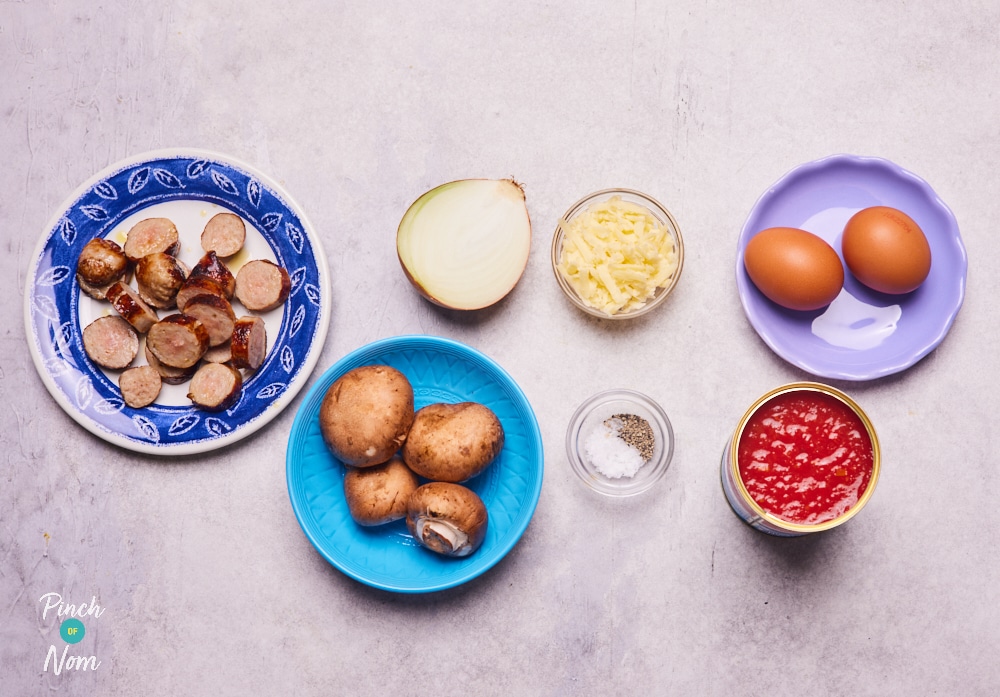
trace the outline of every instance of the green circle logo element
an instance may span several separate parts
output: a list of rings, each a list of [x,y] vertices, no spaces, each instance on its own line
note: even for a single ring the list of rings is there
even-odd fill
[[[70,644],[75,644],[83,639],[85,632],[85,628],[82,622],[75,618],[71,618],[64,621],[60,627],[60,634],[63,640]]]

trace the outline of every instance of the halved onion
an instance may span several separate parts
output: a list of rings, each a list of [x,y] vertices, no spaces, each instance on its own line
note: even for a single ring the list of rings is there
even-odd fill
[[[397,254],[407,277],[417,290],[432,302],[451,309],[471,310],[485,308],[499,301],[513,289],[525,269],[530,249],[531,227],[523,190],[519,184],[510,179],[499,180],[469,179],[444,184],[425,193],[412,204],[404,215],[397,232]]]

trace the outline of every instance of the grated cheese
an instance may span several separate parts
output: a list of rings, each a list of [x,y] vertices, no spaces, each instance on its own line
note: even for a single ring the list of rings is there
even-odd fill
[[[644,207],[615,196],[607,200],[593,203],[569,221],[559,221],[564,233],[560,258],[557,269],[585,304],[609,315],[637,310],[656,294],[656,289],[667,286],[677,269],[678,257],[675,241],[667,228]]]

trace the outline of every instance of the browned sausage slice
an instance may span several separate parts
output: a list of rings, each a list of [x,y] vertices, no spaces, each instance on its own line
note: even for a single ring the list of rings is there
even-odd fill
[[[82,292],[93,298],[100,300],[105,299],[107,292],[111,286],[111,285],[94,286],[88,283],[77,274],[77,282]]]
[[[186,280],[187,273],[183,265],[173,256],[159,251],[142,257],[136,264],[136,281],[140,295],[150,304],[158,308],[164,309],[174,307],[176,303],[175,299],[179,290]]]
[[[141,221],[131,228],[127,235],[123,251],[130,261],[137,262],[146,255],[157,252],[162,252],[176,256],[180,249],[180,243],[178,231],[173,222],[166,218],[149,218]]]
[[[291,285],[289,275],[285,269],[267,260],[253,260],[244,265],[239,271],[236,280],[236,297],[249,310],[259,312],[267,311],[275,308],[282,304],[289,295]]]
[[[231,348],[233,365],[238,368],[256,370],[263,362],[266,355],[266,327],[262,318],[254,316],[248,316],[239,318],[235,323],[232,335]]]
[[[209,250],[199,261],[191,271],[190,278],[207,277],[216,282],[223,291],[227,299],[232,299],[235,288],[235,279],[229,269],[218,257],[215,252]]]
[[[188,302],[194,297],[204,294],[214,294],[226,299],[226,293],[217,282],[206,276],[194,276],[193,271],[178,292],[175,299],[179,310],[183,312]]]
[[[164,383],[172,385],[178,385],[189,381],[193,375],[197,368],[197,364],[187,368],[176,368],[162,364],[151,351],[147,343],[144,350],[145,356],[148,364],[156,370]]]
[[[242,377],[239,371],[228,364],[220,363],[205,363],[200,367],[191,380],[188,396],[196,406],[209,410],[216,411],[226,409],[238,400],[242,386]]]
[[[83,331],[83,343],[86,354],[97,364],[110,369],[123,369],[131,363],[138,351],[139,345],[138,336],[129,323],[119,316],[101,316],[89,324]]]
[[[232,357],[231,342],[227,341],[217,346],[209,348],[201,359],[204,361],[214,363],[227,363],[232,361]]]
[[[119,376],[119,385],[123,399],[128,406],[135,408],[143,408],[154,402],[160,392],[162,385],[161,376],[155,368],[149,365],[130,367]]]
[[[220,257],[226,258],[234,255],[241,250],[245,242],[246,230],[245,223],[239,216],[232,213],[219,213],[208,221],[201,236],[201,246],[207,252],[214,252]]]
[[[184,314],[198,319],[207,329],[209,337],[209,346],[217,346],[231,340],[236,319],[235,314],[230,303],[225,297],[214,294],[201,294],[193,297],[185,303]]]
[[[181,314],[172,314],[153,325],[147,333],[147,346],[157,359],[165,365],[177,368],[187,368],[196,364],[208,348],[208,332],[198,319]]]
[[[102,238],[96,238],[91,240],[85,245],[78,258],[77,265],[77,279],[82,290],[89,295],[98,299],[104,299],[104,294],[109,286],[123,278],[128,269],[128,260],[121,248],[115,241]]]
[[[145,334],[153,324],[160,320],[158,315],[131,287],[119,281],[113,284],[108,290],[106,298],[121,316],[140,333]]]

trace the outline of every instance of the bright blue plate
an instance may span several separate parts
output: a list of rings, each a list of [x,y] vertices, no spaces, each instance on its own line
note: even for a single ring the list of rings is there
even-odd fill
[[[276,182],[246,165],[204,150],[174,149],[142,154],[106,168],[79,187],[56,212],[37,247],[26,280],[24,314],[30,352],[43,383],[62,408],[80,424],[103,439],[134,451],[166,455],[178,455],[209,451],[246,437],[272,420],[294,398],[310,376],[325,340],[331,311],[326,257],[305,215]],[[82,294],[74,276],[80,250],[94,237],[106,237],[122,243],[130,226],[146,217],[169,217],[178,228],[181,240],[180,258],[190,267],[201,257],[200,232],[213,214],[225,211],[242,216],[247,228],[246,248],[228,262],[232,270],[251,258],[267,258],[287,268],[292,282],[290,297],[282,307],[261,315],[267,328],[268,354],[262,367],[246,377],[240,402],[224,412],[213,413],[196,409],[186,397],[187,385],[165,385],[154,405],[138,410],[123,404],[117,382],[119,372],[103,370],[89,359],[82,346],[82,328],[99,316],[114,313],[109,303]],[[146,363],[141,350],[133,365]],[[236,302],[237,314],[246,314]]]
[[[376,341],[350,353],[325,372],[309,390],[293,422],[287,452],[287,482],[292,506],[305,535],[330,563],[345,574],[367,585],[395,592],[416,593],[440,590],[465,583],[490,569],[514,547],[529,524],[539,498],[543,476],[543,447],[538,424],[529,402],[514,380],[490,358],[460,342],[429,336],[403,336]],[[424,549],[408,534],[404,520],[374,527],[359,526],[350,516],[343,492],[344,466],[328,450],[321,435],[318,416],[325,393],[338,378],[355,367],[374,364],[390,365],[404,373],[414,388],[416,409],[434,402],[477,401],[491,408],[502,422],[506,441],[500,454],[487,470],[465,484],[479,495],[489,511],[488,533],[481,548],[466,558],[446,558]]]

